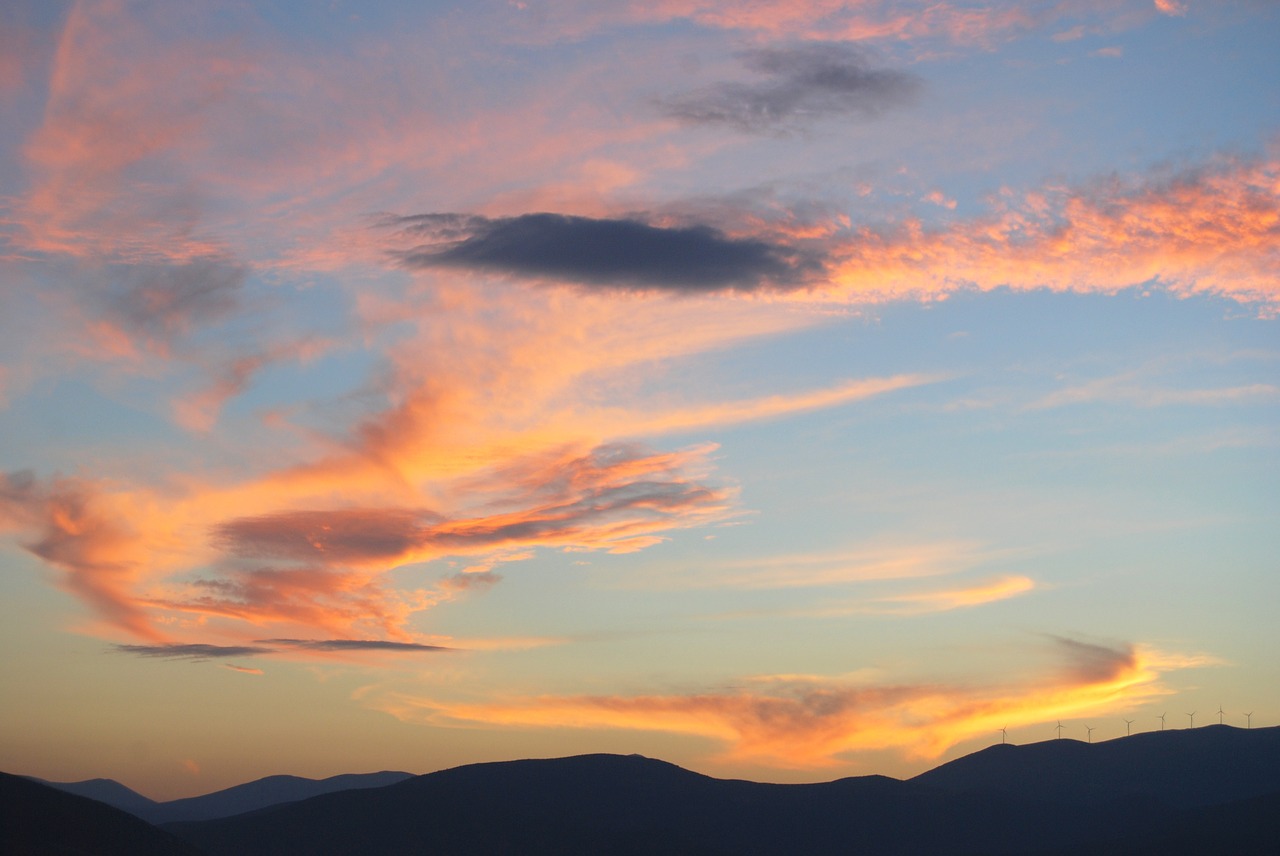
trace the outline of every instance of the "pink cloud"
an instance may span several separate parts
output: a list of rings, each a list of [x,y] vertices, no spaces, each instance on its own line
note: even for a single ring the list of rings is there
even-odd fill
[[[997,201],[998,214],[931,231],[915,220],[881,230],[861,227],[832,251],[832,283],[818,295],[837,300],[938,298],[961,288],[1009,288],[1111,293],[1153,281],[1178,294],[1211,293],[1273,309],[1280,300],[1280,262],[1273,250],[1280,235],[1280,161],[1226,159],[1177,175],[1130,182],[1111,180],[1080,188],[1051,188],[1019,198],[1008,192]]]

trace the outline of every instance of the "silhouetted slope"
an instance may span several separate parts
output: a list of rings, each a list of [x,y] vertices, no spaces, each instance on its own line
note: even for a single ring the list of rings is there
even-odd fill
[[[318,780],[286,775],[272,776],[205,795],[155,804],[135,813],[153,823],[205,820],[230,816],[344,790],[386,787],[413,777],[409,772],[385,771],[368,774],[345,774]]]
[[[59,790],[98,801],[146,819],[146,813],[156,807],[158,803],[111,779],[99,778],[70,783],[53,782],[32,777],[24,777]]]
[[[0,773],[0,854],[7,856],[150,856],[201,856],[194,846],[123,811],[88,798],[65,792],[23,777]]]
[[[1198,728],[1145,733],[1093,744],[1072,740],[1052,740],[1023,746],[997,745],[940,766],[909,781],[953,792],[1014,796],[1044,802],[1079,805],[1129,798],[1158,802],[1177,807],[1195,807],[1246,799],[1280,790],[1280,728],[1239,729],[1221,724]]]
[[[635,756],[592,755],[573,758],[474,765],[435,773],[378,790],[342,792],[234,818],[167,826],[216,856],[220,854],[434,854],[589,854],[619,856],[634,854],[781,854],[816,853],[942,854],[1023,852],[1048,827],[1063,828],[1055,843],[1079,845],[1102,836],[1114,818],[1064,823],[1058,808],[1004,801],[1000,804],[881,777],[862,777],[809,785],[780,785],[712,779],[666,763]]]
[[[154,801],[110,779],[97,779],[71,783],[50,782],[27,777],[62,791],[91,798],[128,812],[152,824],[220,818],[343,790],[382,787],[412,778],[412,774],[395,770],[366,774],[344,774],[318,780],[287,775],[272,776],[204,795],[165,802]]]
[[[1141,847],[1130,843],[1123,849],[1116,849],[1112,853],[1147,854],[1154,856],[1201,856],[1205,854],[1232,854],[1236,856],[1274,856],[1280,852],[1280,792],[1259,797],[1190,810],[1177,819],[1168,830],[1156,836]]]

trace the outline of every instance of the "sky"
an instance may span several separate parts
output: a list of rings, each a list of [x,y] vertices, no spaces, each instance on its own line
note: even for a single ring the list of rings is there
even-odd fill
[[[1280,726],[1280,158],[1280,6],[1264,0],[553,0],[441,2],[162,2],[9,0],[0,11],[0,682],[0,769],[63,782],[109,776],[155,799],[183,798],[279,772],[313,777],[390,768],[419,773],[475,762],[598,752],[642,753],[714,776],[797,783],[873,773],[906,777],[1001,740],[1100,739],[1190,725]]]

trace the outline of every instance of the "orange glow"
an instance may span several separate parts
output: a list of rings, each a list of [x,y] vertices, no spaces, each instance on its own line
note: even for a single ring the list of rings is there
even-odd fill
[[[1210,658],[1167,655],[1140,647],[1112,648],[1060,639],[1060,647],[1075,663],[1045,679],[1004,686],[953,686],[926,684],[879,686],[830,680],[823,684],[812,676],[767,678],[752,684],[761,690],[679,696],[587,696],[502,699],[488,702],[462,702],[420,698],[398,693],[365,697],[367,703],[403,720],[442,725],[482,724],[515,727],[609,728],[660,731],[707,737],[727,745],[723,761],[753,761],[779,768],[815,769],[835,765],[842,756],[857,751],[893,749],[910,758],[933,759],[963,740],[1001,728],[1029,725],[1082,714],[1120,709],[1167,692],[1157,681],[1165,671],[1208,664]]]

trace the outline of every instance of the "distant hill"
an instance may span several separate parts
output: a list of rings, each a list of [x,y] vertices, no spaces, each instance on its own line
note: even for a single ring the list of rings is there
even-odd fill
[[[22,777],[0,773],[0,852],[6,856],[200,856],[200,851],[192,845],[148,824],[134,816],[92,799],[65,792]]]
[[[110,779],[98,778],[77,782],[61,783],[26,777],[32,780],[64,792],[96,800],[144,819],[159,803],[134,791],[122,784]]]
[[[153,824],[169,822],[205,820],[229,816],[343,790],[382,787],[412,778],[412,774],[395,771],[385,771],[368,774],[345,774],[318,780],[287,775],[272,776],[204,795],[165,802],[153,801],[110,779],[97,779],[73,783],[43,782],[54,788],[98,800],[128,812]]]
[[[836,853],[909,854],[1103,854],[1280,853],[1280,787],[1275,786],[1274,771],[1280,768],[1280,729],[1243,730],[1216,727],[1140,736],[1091,745],[1065,741],[984,750],[906,782],[874,776],[807,785],[777,785],[714,779],[640,756],[597,755],[473,765],[417,777],[377,790],[345,791],[235,817],[166,826],[213,856],[379,854],[592,854],[598,856]]]
[[[1241,729],[1220,724],[1198,728],[1145,733],[1092,744],[1074,740],[1053,740],[1027,745],[996,745],[948,763],[913,778],[912,782],[955,792],[1012,796],[1046,802],[1077,805],[1129,798],[1149,800],[1181,808],[1203,807],[1280,792],[1280,728]]]

